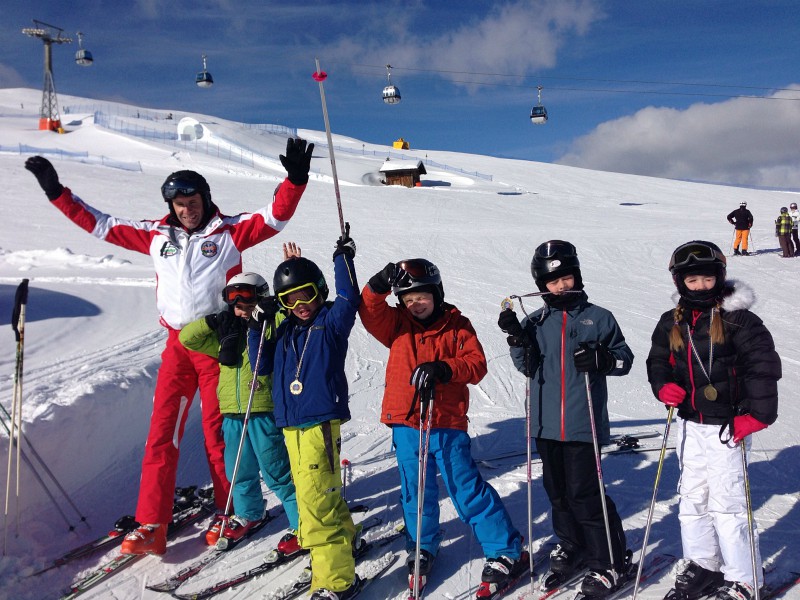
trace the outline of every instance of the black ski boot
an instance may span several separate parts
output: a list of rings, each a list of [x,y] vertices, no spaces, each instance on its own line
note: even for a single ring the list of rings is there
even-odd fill
[[[750,600],[756,596],[753,588],[750,584],[743,582],[733,582],[725,581],[717,591],[715,598],[715,600]]]
[[[627,550],[625,554],[625,559],[624,564],[621,569],[603,570],[605,569],[592,569],[588,571],[581,584],[581,592],[586,596],[592,598],[603,598],[614,592],[632,576],[634,576],[632,564],[632,550]]]
[[[520,558],[515,560],[505,556],[487,560],[482,571],[482,580],[479,586],[476,597],[481,600],[491,600],[505,593],[527,570],[529,566],[529,555],[527,551],[522,551]]]
[[[735,248],[734,249],[734,255],[740,255],[740,252],[738,248],[739,247]]]
[[[550,553],[550,563],[549,570],[543,574],[540,580],[540,586],[543,591],[550,591],[568,582],[581,572],[583,567],[583,563],[580,551],[571,549],[564,545],[559,543]]]
[[[700,566],[693,561],[687,560],[679,569],[676,575],[675,587],[665,596],[665,600],[694,600],[713,593],[723,584],[723,576],[721,572],[715,572]]]
[[[426,550],[422,549],[420,550],[419,586],[419,592],[421,593],[427,582],[427,575],[431,572],[435,556]],[[409,591],[413,593],[414,587],[415,553],[409,553],[407,560]]]

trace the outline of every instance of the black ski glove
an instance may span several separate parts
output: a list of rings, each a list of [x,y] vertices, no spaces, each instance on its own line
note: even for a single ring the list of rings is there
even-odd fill
[[[433,361],[419,364],[412,373],[410,380],[410,384],[414,386],[420,392],[433,386],[434,383],[448,383],[452,377],[452,370],[448,364],[443,361]]]
[[[231,311],[224,311],[214,315],[207,315],[206,320],[207,324],[216,332],[219,342],[219,349],[218,360],[219,364],[226,366],[237,366],[241,357],[241,350],[239,340],[244,324],[244,320],[236,315]]]
[[[279,156],[281,163],[287,172],[288,179],[295,185],[303,185],[307,183],[309,178],[310,164],[314,146],[313,142],[308,145],[306,141],[300,138],[288,138],[287,142],[286,153]]]
[[[249,327],[256,330],[261,331],[264,321],[273,323],[276,315],[280,310],[281,307],[276,296],[269,296],[259,300],[251,315],[249,322]]]
[[[338,238],[333,255],[334,260],[339,255],[343,254],[352,259],[355,257],[356,251],[356,244],[349,235],[350,227],[349,223],[346,223],[344,234]]]
[[[388,263],[382,270],[378,272],[369,279],[368,283],[372,291],[377,294],[388,294],[392,289],[392,287],[397,280],[397,277],[400,270],[398,266],[394,263]]]
[[[525,332],[514,311],[508,308],[501,311],[498,320],[498,325],[502,331],[508,334],[507,342],[510,347],[528,347],[532,346],[530,336]]]
[[[613,370],[616,364],[616,360],[614,356],[606,346],[601,343],[591,344],[587,342],[580,342],[579,349],[574,352],[573,356],[575,366],[578,372],[594,372],[606,374]]]
[[[57,199],[63,193],[63,187],[60,183],[57,173],[50,161],[43,157],[39,156],[35,156],[27,159],[25,163],[25,168],[31,172],[36,178],[41,187],[50,201]]]

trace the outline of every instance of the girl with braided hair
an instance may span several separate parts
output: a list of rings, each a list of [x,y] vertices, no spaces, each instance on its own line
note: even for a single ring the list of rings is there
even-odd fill
[[[691,241],[676,248],[668,265],[677,289],[675,308],[663,313],[653,333],[651,349],[647,361],[648,380],[656,397],[666,405],[678,408],[678,458],[681,465],[679,515],[684,559],[679,568],[671,598],[690,600],[713,593],[718,600],[749,599],[755,596],[754,587],[763,583],[756,525],[749,531],[744,467],[740,443],[749,451],[751,434],[770,426],[777,418],[777,382],[781,376],[781,364],[771,335],[759,317],[748,310],[756,300],[753,290],[741,282],[726,279],[726,258],[718,246],[706,241]],[[757,566],[759,581],[753,581],[753,561]],[[755,557],[751,556],[750,535],[754,541]]]

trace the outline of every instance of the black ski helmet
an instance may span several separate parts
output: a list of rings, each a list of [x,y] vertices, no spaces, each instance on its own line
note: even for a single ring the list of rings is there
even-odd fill
[[[439,306],[444,301],[444,291],[439,269],[435,264],[425,259],[417,258],[403,260],[396,263],[397,268],[402,270],[405,274],[395,281],[392,291],[399,298],[404,294],[413,290],[433,293],[435,306]]]
[[[204,213],[207,217],[210,213],[212,204],[210,190],[209,186],[205,178],[197,172],[190,170],[182,170],[174,172],[167,177],[161,188],[163,198],[170,206],[170,211],[174,214],[172,202],[177,195],[189,196],[199,193],[203,201]]]
[[[276,296],[289,290],[308,284],[314,284],[319,292],[323,300],[327,300],[329,294],[329,290],[323,274],[319,268],[315,263],[304,257],[296,257],[285,260],[276,269],[273,280],[273,291]]]
[[[725,255],[717,245],[711,242],[700,240],[694,240],[681,245],[674,250],[670,259],[669,267],[673,280],[680,295],[694,305],[700,306],[713,305],[719,298],[725,283],[727,263]],[[685,284],[684,278],[689,275],[712,275],[717,278],[714,287],[709,290],[689,291]]]
[[[568,242],[560,240],[550,240],[537,247],[531,262],[531,273],[540,292],[548,292],[546,283],[571,274],[575,280],[573,290],[583,290],[583,283],[580,268],[580,264],[575,246]]]

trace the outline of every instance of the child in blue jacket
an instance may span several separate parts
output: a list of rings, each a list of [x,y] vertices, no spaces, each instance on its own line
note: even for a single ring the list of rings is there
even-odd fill
[[[257,373],[274,365],[272,395],[277,426],[282,428],[290,460],[292,476],[296,487],[299,513],[299,541],[303,548],[310,551],[313,569],[311,587],[313,600],[346,600],[359,592],[360,581],[356,575],[353,545],[356,530],[347,506],[341,495],[340,425],[349,420],[348,387],[344,368],[349,335],[354,325],[360,299],[353,261],[356,246],[347,234],[339,238],[333,257],[336,289],[335,301],[327,301],[329,291],[324,276],[316,264],[304,257],[288,259],[279,265],[274,276],[273,287],[278,303],[290,313],[278,328],[274,359],[267,355]],[[269,316],[270,308],[260,313]],[[251,363],[256,358],[251,348]]]

